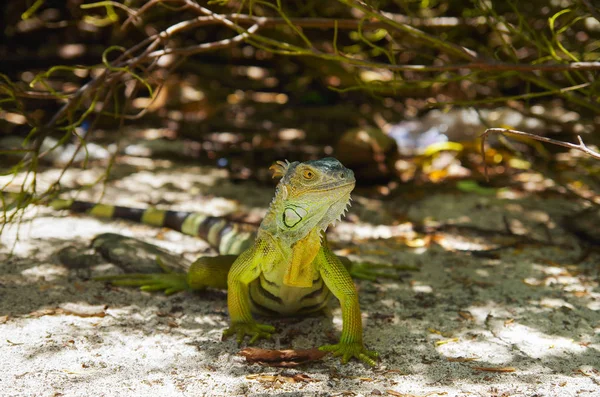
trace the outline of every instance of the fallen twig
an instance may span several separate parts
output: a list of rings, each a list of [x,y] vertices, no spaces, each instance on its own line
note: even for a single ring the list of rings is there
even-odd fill
[[[319,360],[327,354],[317,349],[302,349],[294,350],[290,349],[284,350],[279,350],[263,349],[251,347],[247,347],[240,352],[240,355],[244,356],[249,364],[256,363],[264,366],[279,367],[294,367],[312,361]]]

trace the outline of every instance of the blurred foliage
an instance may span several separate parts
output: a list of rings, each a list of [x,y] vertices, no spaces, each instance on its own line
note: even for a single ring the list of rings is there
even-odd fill
[[[408,180],[424,173],[427,181],[445,180],[452,168],[459,169],[458,176],[482,175],[482,161],[473,157],[479,144],[432,146],[408,164],[387,149],[381,150],[370,144],[340,145],[342,136],[353,129],[367,127],[389,132],[390,126],[402,120],[420,117],[433,107],[447,111],[458,106],[475,106],[479,109],[509,108],[543,122],[546,133],[571,142],[579,134],[595,144],[599,113],[600,27],[598,6],[587,0],[516,1],[469,0],[291,1],[269,0],[196,2],[192,0],[138,1],[29,0],[1,3],[0,57],[0,129],[3,138],[17,138],[1,146],[3,185],[20,191],[19,209],[30,203],[32,192],[40,199],[61,191],[60,179],[67,168],[97,162],[108,166],[105,174],[89,186],[108,179],[112,165],[123,148],[113,147],[109,156],[89,156],[89,141],[106,145],[124,137],[131,143],[143,137],[168,141],[185,140],[184,149],[199,161],[214,162],[223,157],[232,168],[248,169],[285,156],[301,159],[349,150],[345,157],[360,158],[367,150],[382,171],[368,177]],[[489,148],[484,157],[499,175],[512,167],[529,167],[528,159],[523,159],[506,141],[503,147]],[[35,176],[41,163],[68,144],[73,147],[54,183],[39,188]],[[153,126],[154,132],[127,136],[129,126]],[[544,147],[527,140],[535,158],[543,158]],[[597,166],[584,165],[584,170],[597,177]],[[485,125],[481,127],[516,127],[510,124]],[[462,168],[452,166],[458,158]]]

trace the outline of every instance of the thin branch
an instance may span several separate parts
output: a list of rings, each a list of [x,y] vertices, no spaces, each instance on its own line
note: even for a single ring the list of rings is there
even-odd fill
[[[578,144],[560,141],[553,139],[533,134],[515,130],[502,128],[488,128],[481,136],[482,139],[485,139],[489,133],[506,133],[523,136],[536,140],[561,146],[572,149],[578,150],[585,153],[595,159],[600,160],[600,152],[596,152],[585,145],[580,135],[577,135]]]
[[[465,19],[453,17],[419,18],[409,17],[401,14],[381,13],[388,18],[396,22],[413,26],[424,27],[440,27],[447,28],[466,25],[471,26],[487,25],[485,18],[481,17]],[[289,18],[289,21],[296,26],[304,28],[318,28],[326,29],[333,28],[335,22],[338,22],[338,28],[346,30],[356,30],[360,24],[360,20],[352,19],[314,18]],[[243,14],[234,13],[223,15],[241,25],[251,25],[257,22],[260,17]],[[272,17],[266,17],[265,27],[273,27],[287,24],[288,23],[284,18]],[[388,27],[387,23],[375,20],[367,20],[363,22],[363,28],[377,29]],[[206,24],[212,24],[208,20]],[[142,8],[147,8],[146,5]]]
[[[359,0],[337,0],[340,2],[363,12],[368,16],[382,22],[387,23],[388,27],[392,27],[401,32],[407,33],[415,38],[424,42],[449,54],[455,55],[459,58],[469,61],[474,62],[478,61],[479,55],[474,51],[465,47],[446,41],[433,34],[429,34],[408,24],[398,22],[387,15],[385,15],[374,9],[363,1]]]
[[[147,57],[154,58],[169,54],[188,55],[224,48],[243,41],[262,27],[271,27],[289,23],[282,18],[257,17],[241,14],[211,14],[197,17],[191,20],[183,21],[171,26],[162,32],[149,37],[123,53],[115,63],[118,67],[125,64],[118,62],[149,43],[154,42],[144,53],[134,59],[136,64]],[[387,69],[393,71],[432,72],[441,72],[463,70],[477,70],[501,72],[509,71],[528,72],[540,71],[545,72],[574,71],[589,71],[600,70],[600,62],[581,62],[530,64],[521,64],[478,61],[458,64],[436,65],[422,65],[392,64],[373,62],[352,58],[344,57],[345,61],[350,64],[361,67]],[[149,52],[163,40],[179,32],[190,29],[195,27],[221,23],[234,28],[249,22],[255,23],[248,30],[230,39],[181,48],[170,48]],[[300,27],[328,28],[335,27],[337,22],[339,28],[351,29],[359,27],[360,21],[347,19],[338,20],[325,18],[296,18],[289,21]],[[17,93],[20,96],[43,99],[50,95],[42,92],[38,93],[31,91]],[[328,59],[342,56],[339,54],[325,54],[315,50],[307,50],[315,56]],[[83,86],[71,95],[75,98],[91,87]],[[364,21],[364,26],[387,25],[383,22]],[[69,107],[68,103],[55,116],[61,117]],[[53,125],[56,120],[51,120],[47,125]],[[147,9],[148,5],[154,2],[149,2],[143,8]],[[131,61],[124,63],[131,67]]]
[[[531,72],[536,71],[551,72],[579,70],[577,71],[600,70],[600,62],[545,63],[541,64],[521,64],[494,62],[485,62],[480,60],[473,62],[443,65],[419,65],[393,64],[372,62],[346,57],[348,63],[363,67],[387,69],[393,71],[434,72],[454,71],[461,70],[508,71]],[[192,20],[183,21],[170,27],[163,32],[150,38],[159,36],[166,37],[181,31],[200,26],[221,23],[233,28],[239,28],[239,24],[253,22],[263,28],[288,24],[283,18],[255,17],[242,14],[213,14],[197,17]],[[301,18],[289,20],[300,27],[307,27],[334,28],[337,20],[339,28],[353,29],[359,27],[360,21],[350,20],[339,20],[324,18]],[[221,42],[207,43],[205,48],[201,45],[188,47],[184,49],[176,49],[162,50],[166,53],[155,52],[152,56],[160,56],[173,53],[189,55],[194,53],[194,49],[201,52],[218,48],[225,42],[229,45],[235,43],[229,43],[226,39]],[[314,49],[313,55],[320,57],[329,56]],[[364,26],[370,26],[372,22],[365,21]]]
[[[323,53],[313,48],[301,49],[284,42],[280,47],[286,51],[279,51],[288,55],[308,55],[318,57],[322,59],[348,63],[357,66],[372,68],[381,68],[393,71],[436,72],[463,70],[507,71],[530,72],[522,74],[522,79],[549,90],[554,90],[558,89],[552,81],[543,76],[533,74],[532,72],[580,71],[585,70],[600,70],[600,62],[581,62],[534,64],[515,64],[499,62],[485,59],[471,49],[447,42],[440,39],[435,35],[427,33],[412,26],[398,21],[390,14],[379,12],[360,0],[337,0],[342,3],[360,10],[372,20],[366,22],[378,21],[400,32],[404,32],[434,48],[456,56],[467,62],[463,64],[443,65],[439,66],[427,65],[399,65],[371,62],[345,56],[341,54],[331,54]],[[244,19],[240,14],[231,14],[240,18],[234,22],[227,17],[231,16],[217,14],[190,0],[172,0],[180,1],[188,5],[190,9],[201,14],[212,16],[238,32],[245,31],[237,22]],[[589,100],[589,96],[578,95],[574,92],[558,92],[558,94],[579,105],[595,111],[600,111],[600,107]],[[286,20],[280,21],[276,18],[265,18],[262,26],[267,26],[272,23],[290,23]],[[334,19],[333,25],[334,29],[336,24]],[[257,35],[253,38],[262,38]],[[271,45],[275,45],[271,39]]]
[[[30,91],[32,90],[22,91],[16,89],[14,93],[15,96],[21,98],[26,98],[44,100],[55,100],[57,96],[53,93],[45,91]],[[71,95],[75,94],[77,90],[71,90],[67,92],[63,91],[59,91],[58,94],[65,97],[69,97]]]
[[[133,22],[133,20],[139,18],[141,19],[141,15],[150,8],[159,3],[160,0],[151,0],[135,11],[135,13],[131,15],[125,20],[121,27],[121,30],[125,30],[128,26],[129,24]]]
[[[489,128],[480,136],[481,140],[481,152],[484,159],[485,178],[488,179],[487,166],[485,162],[485,141],[490,133],[510,134],[527,137],[535,140],[560,146],[580,151],[599,161],[600,159],[600,152],[595,151],[586,146],[580,135],[577,135],[578,144],[569,143],[525,132],[510,129],[500,128]]]
[[[152,35],[123,53],[112,64],[115,68],[124,67],[131,68],[152,58],[156,58],[169,54],[190,55],[232,46],[249,38],[262,27],[286,25],[291,22],[300,27],[326,28],[330,27],[347,28],[357,28],[362,21],[349,19],[338,20],[325,18],[299,18],[288,20],[281,18],[258,17],[242,14],[217,14],[190,0],[174,0],[183,3],[185,7],[205,15],[170,26],[162,32]],[[467,59],[466,63],[442,65],[398,65],[366,61],[337,54],[323,53],[311,47],[290,55],[308,55],[336,61],[341,61],[360,67],[385,69],[394,71],[437,72],[465,70],[536,72],[545,72],[595,70],[600,70],[600,62],[543,63],[537,65],[505,63],[483,60],[471,50],[444,42],[432,35],[405,24],[395,15],[377,12],[361,1],[342,0],[342,2],[357,7],[372,18],[363,22],[363,27],[385,26],[395,28],[427,42],[431,45]],[[227,26],[238,33],[233,38],[181,48],[166,48],[158,50],[158,46],[173,35],[191,28],[216,23]],[[95,91],[109,76],[110,71],[105,70],[102,74],[81,87],[71,95],[64,105],[44,127],[50,128],[73,107],[84,94]],[[525,75],[523,77],[541,86],[550,87],[549,82],[539,76]],[[570,95],[569,98],[586,107],[596,108],[582,97],[560,91],[564,95]],[[158,0],[151,0],[133,14],[137,16],[148,10],[150,6],[158,4]],[[239,25],[253,23],[248,30]],[[28,92],[20,95],[34,97],[34,93]],[[133,57],[134,53],[144,48],[143,53]],[[117,78],[125,72],[120,72],[110,78]],[[44,136],[42,131],[40,138]]]
[[[102,7],[113,6],[119,8],[123,10],[127,13],[132,16],[135,16],[136,12],[132,9],[123,4],[119,3],[115,1],[99,1],[99,2],[88,4],[81,4],[80,7],[82,9],[89,9]]]
[[[592,3],[588,0],[581,0],[581,1],[586,7],[590,13],[596,20],[600,22],[600,11],[592,5]]]
[[[259,21],[246,31],[241,33],[236,36],[231,38],[208,43],[204,43],[192,46],[180,48],[166,48],[162,50],[158,50],[148,54],[148,57],[159,57],[170,54],[184,55],[187,56],[203,52],[230,47],[245,40],[251,35],[257,32],[261,26]]]
[[[510,71],[529,72],[538,71],[551,72],[581,70],[600,70],[600,62],[575,62],[560,64],[555,63],[533,64],[521,64],[490,62],[473,62],[461,64],[437,65],[415,65],[397,64],[377,63],[348,58],[351,61],[355,61],[360,66],[375,68],[386,69],[394,71],[431,72],[453,71],[462,70],[504,71]]]

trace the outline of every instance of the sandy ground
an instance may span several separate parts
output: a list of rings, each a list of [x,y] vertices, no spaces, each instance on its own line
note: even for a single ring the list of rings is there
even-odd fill
[[[582,252],[576,239],[560,228],[560,218],[576,211],[578,206],[563,199],[528,195],[483,196],[456,192],[431,193],[416,199],[402,198],[383,203],[367,198],[358,191],[350,216],[331,233],[334,248],[356,260],[419,266],[420,272],[401,271],[402,280],[357,281],[364,322],[365,344],[382,355],[377,367],[371,368],[355,361],[345,366],[332,357],[293,369],[278,369],[246,364],[233,340],[220,341],[228,322],[225,293],[220,291],[190,292],[167,297],[134,289],[111,287],[89,278],[114,270],[114,265],[92,250],[82,254],[95,235],[109,231],[132,236],[190,260],[209,249],[203,242],[172,232],[119,221],[106,222],[42,208],[28,210],[15,244],[16,228],[8,228],[0,238],[0,396],[273,396],[374,396],[600,396],[600,292],[598,286],[598,253],[593,253],[580,263],[575,262]],[[272,188],[248,184],[229,184],[223,172],[197,167],[125,173],[107,191],[107,200],[140,207],[145,201],[216,214],[239,211],[260,216],[270,201]],[[269,320],[279,330],[273,341],[259,342],[259,348],[309,348],[332,342],[341,328],[340,311],[334,303],[333,317]],[[519,245],[478,256],[455,249],[478,249],[498,242],[498,235],[482,237],[464,232],[439,234],[435,245],[412,233],[409,221],[433,221],[471,226],[489,230],[505,230],[503,218],[508,220],[513,231],[547,243]],[[76,172],[67,176],[73,180],[90,179],[91,175]],[[70,249],[79,252],[74,258],[66,254]]]

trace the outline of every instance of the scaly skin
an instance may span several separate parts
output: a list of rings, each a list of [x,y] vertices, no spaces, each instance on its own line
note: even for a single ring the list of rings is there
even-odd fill
[[[336,356],[340,356],[345,364],[352,356],[372,366],[376,352],[368,351],[364,346],[362,336],[362,324],[357,292],[346,268],[327,246],[322,234],[329,224],[340,218],[347,206],[355,181],[352,172],[344,167],[335,159],[327,158],[322,160],[300,164],[279,163],[275,168],[275,176],[282,176],[268,213],[260,226],[254,246],[243,253],[233,264],[228,274],[228,304],[232,324],[224,335],[236,335],[240,343],[248,335],[251,343],[261,338],[270,338],[274,327],[257,323],[252,316],[251,289],[254,285],[276,284],[276,288],[270,291],[275,297],[256,295],[254,305],[263,308],[268,305],[270,309],[287,314],[285,304],[296,304],[312,292],[311,288],[315,282],[322,279],[326,286],[321,293],[315,293],[326,301],[328,296],[327,287],[340,302],[342,309],[343,329],[339,344],[322,346],[321,350],[330,351]],[[257,281],[261,275],[267,280],[267,284]],[[287,300],[282,299],[284,295],[290,296]],[[301,306],[301,310],[311,310]]]
[[[333,157],[302,163],[279,162],[271,167],[275,177],[281,177],[268,212],[258,230],[254,244],[239,255],[224,255],[200,258],[193,263],[188,273],[141,274],[103,277],[116,285],[139,286],[148,291],[163,290],[167,293],[175,293],[186,289],[227,288],[231,326],[224,332],[225,336],[236,335],[239,344],[248,336],[251,344],[262,338],[268,339],[275,330],[273,326],[256,323],[251,312],[269,315],[287,315],[312,313],[323,310],[332,293],[341,303],[343,327],[339,344],[321,346],[321,350],[328,351],[341,358],[344,364],[352,357],[374,366],[377,353],[365,349],[362,336],[362,324],[357,292],[347,269],[349,262],[346,258],[339,258],[328,248],[324,234],[327,227],[343,215],[348,205],[355,182],[353,173]],[[166,216],[154,209],[151,214],[137,213],[143,222],[157,224]],[[199,226],[192,230],[181,216],[176,224],[195,233]],[[372,277],[367,270],[360,268],[359,277]],[[100,207],[102,213],[114,212],[109,206]],[[66,208],[65,202],[59,202],[58,208]],[[82,207],[89,208],[88,204],[78,203]],[[219,229],[227,231],[222,223]]]

